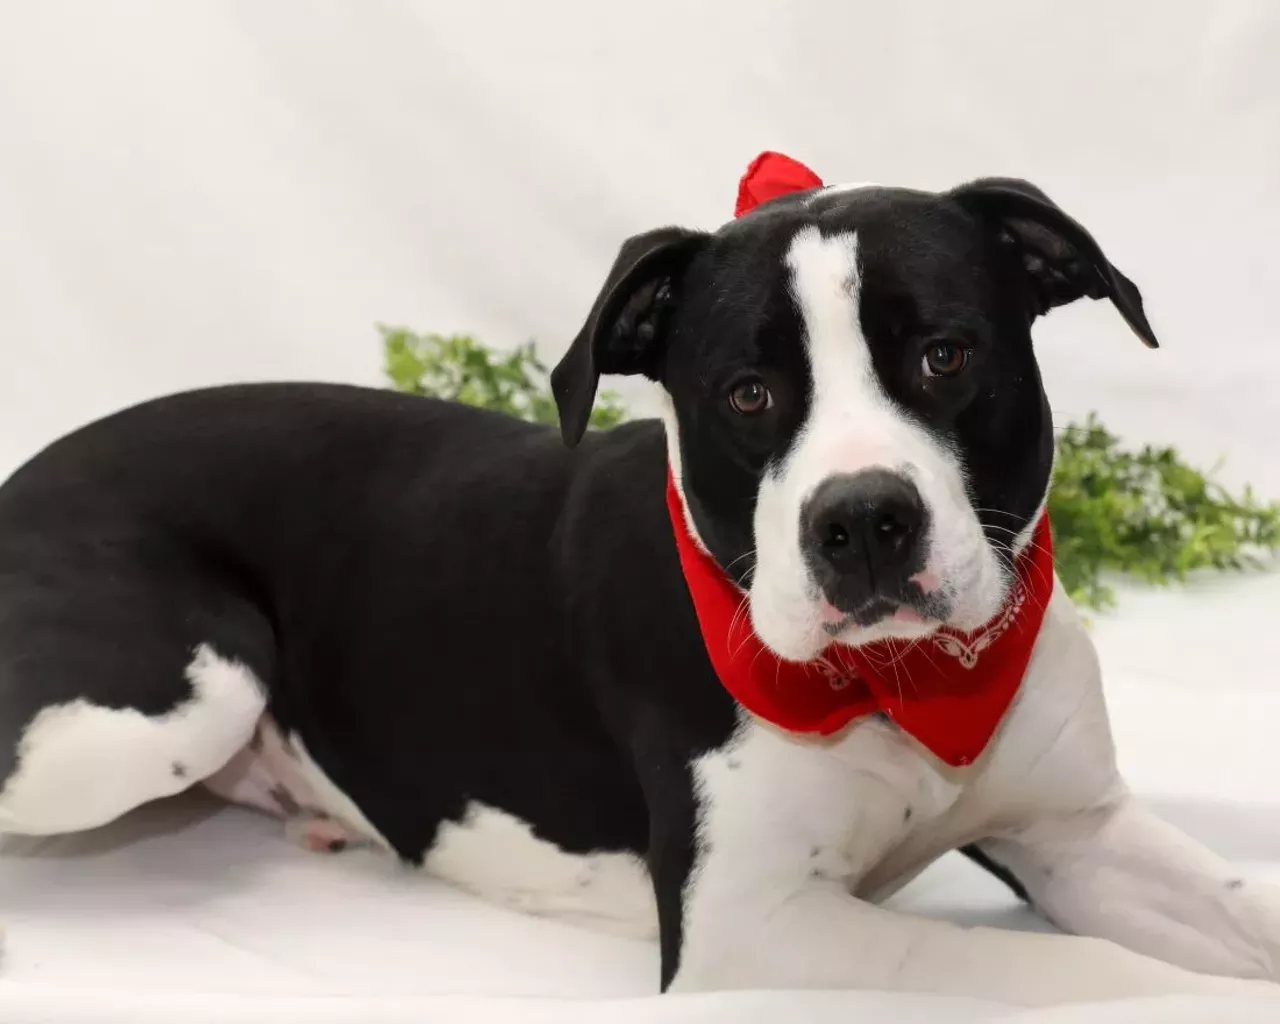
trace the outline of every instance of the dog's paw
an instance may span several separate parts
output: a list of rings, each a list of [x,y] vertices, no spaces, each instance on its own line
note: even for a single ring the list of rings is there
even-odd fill
[[[285,824],[286,835],[295,843],[312,852],[321,853],[339,853],[359,843],[361,838],[339,822],[326,816],[304,813],[287,820]]]

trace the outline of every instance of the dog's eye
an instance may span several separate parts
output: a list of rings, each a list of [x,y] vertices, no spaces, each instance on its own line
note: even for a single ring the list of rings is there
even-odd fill
[[[749,378],[741,381],[732,388],[729,395],[729,403],[734,412],[744,416],[756,415],[765,411],[773,405],[773,397],[765,383],[759,378]]]
[[[969,359],[969,350],[960,344],[949,342],[934,342],[926,349],[922,362],[922,372],[927,377],[948,377],[957,375],[967,366]]]

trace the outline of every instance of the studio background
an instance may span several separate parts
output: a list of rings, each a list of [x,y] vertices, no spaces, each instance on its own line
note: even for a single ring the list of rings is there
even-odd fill
[[[1147,352],[1107,303],[1078,302],[1036,328],[1046,385],[1060,425],[1094,411],[1127,441],[1171,443],[1202,466],[1227,457],[1223,478],[1280,500],[1275,420],[1280,413],[1280,5],[1272,0],[1005,0],[874,3],[849,0],[527,0],[0,0],[0,478],[64,431],[144,398],[216,383],[277,378],[383,383],[377,322],[473,335],[501,348],[536,339],[551,362],[578,329],[624,237],[666,223],[713,228],[730,217],[740,172],[765,147],[791,152],[827,178],[944,189],[983,174],[1025,176],[1093,231],[1113,261],[1141,286],[1162,350]],[[323,859],[296,849],[266,817],[196,799],[143,810],[99,832],[40,840],[0,839],[0,1020],[77,1024],[260,1021],[778,1021],[1010,1021],[995,1008],[868,993],[745,995],[655,1000],[656,950],[492,908],[359,850]],[[1093,623],[1122,770],[1143,800],[1251,875],[1280,881],[1279,574],[1215,575],[1169,591],[1121,587],[1119,610]],[[1045,928],[998,883],[952,855],[917,878],[891,905],[968,924]],[[1132,1020],[1120,1007],[1017,1017],[1024,1022]],[[1254,1021],[1257,1017],[1193,1011],[1159,1020]],[[649,392],[614,381],[643,413]]]
[[[1275,310],[1280,286],[1280,9],[1271,0],[867,3],[842,0],[660,0],[629,7],[586,0],[272,2],[0,1],[0,474],[70,427],[147,396],[224,381],[276,378],[382,382],[376,320],[430,330],[473,332],[497,347],[536,338],[551,359],[575,332],[624,237],[666,222],[712,228],[730,216],[738,174],[760,148],[784,149],[828,178],[945,188],[979,174],[1027,176],[1094,232],[1112,259],[1140,285],[1164,349],[1146,353],[1106,304],[1085,303],[1057,312],[1037,331],[1047,386],[1060,421],[1095,409],[1128,439],[1172,441],[1201,462],[1228,456],[1227,474],[1280,496],[1280,467],[1272,443],[1280,363]]]

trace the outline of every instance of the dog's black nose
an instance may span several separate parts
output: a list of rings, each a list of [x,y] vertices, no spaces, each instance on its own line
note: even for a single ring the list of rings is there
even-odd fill
[[[879,468],[828,478],[814,491],[802,510],[801,527],[806,556],[833,605],[853,612],[853,605],[899,593],[909,576],[923,569],[921,543],[927,520],[927,512],[916,485],[900,474]]]

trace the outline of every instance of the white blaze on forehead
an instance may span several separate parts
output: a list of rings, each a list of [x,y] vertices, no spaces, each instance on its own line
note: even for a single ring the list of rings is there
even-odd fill
[[[854,315],[857,311],[854,297],[859,285],[856,236],[851,231],[824,238],[817,226],[808,226],[797,233],[787,251],[785,262],[792,275],[792,290],[800,309],[810,344],[816,336],[834,330],[846,338],[855,341],[865,350],[865,344]]]
[[[902,414],[891,406],[879,383],[861,324],[857,237],[850,232],[824,237],[817,227],[806,227],[795,236],[786,256],[793,296],[801,314],[812,381],[810,413],[788,461],[803,463],[815,459],[825,465],[801,472],[807,477],[820,468],[824,473],[853,472],[892,457],[890,440],[907,425]]]

